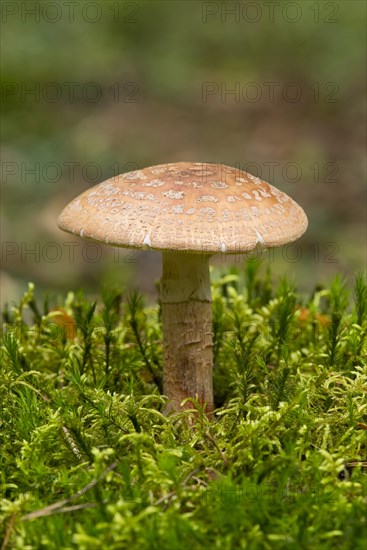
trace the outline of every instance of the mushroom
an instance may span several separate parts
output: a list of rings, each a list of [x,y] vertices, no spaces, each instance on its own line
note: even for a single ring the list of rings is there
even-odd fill
[[[258,178],[239,169],[217,164],[190,162],[180,162],[154,166],[126,173],[103,182],[87,190],[65,207],[58,219],[58,225],[62,230],[104,243],[128,248],[161,250],[163,257],[161,292],[164,360],[163,377],[163,391],[168,398],[167,411],[179,411],[183,400],[190,397],[195,398],[211,412],[214,407],[212,377],[212,319],[209,259],[215,253],[228,254],[249,252],[258,247],[276,247],[293,241],[301,236],[307,228],[307,218],[302,208],[284,193]]]

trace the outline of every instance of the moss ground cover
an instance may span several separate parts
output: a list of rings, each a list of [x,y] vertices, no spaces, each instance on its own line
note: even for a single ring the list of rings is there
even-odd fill
[[[214,385],[216,412],[210,418],[193,398],[190,409],[170,418],[163,414],[161,328],[160,305],[145,306],[142,296],[106,289],[93,304],[80,293],[69,293],[65,299],[37,298],[32,284],[19,304],[4,309],[0,379],[1,508],[0,513],[2,549],[157,549],[212,548],[275,549],[366,548],[367,456],[367,283],[361,274],[348,284],[336,277],[327,288],[318,287],[311,296],[300,296],[292,282],[284,280],[274,287],[269,273],[263,273],[256,262],[250,261],[246,267],[213,276]]]

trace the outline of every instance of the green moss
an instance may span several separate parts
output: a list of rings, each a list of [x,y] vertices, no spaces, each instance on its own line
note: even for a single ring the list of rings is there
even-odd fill
[[[263,276],[251,262],[246,271],[226,273],[213,280],[215,417],[209,418],[193,398],[192,409],[170,418],[163,415],[165,399],[161,396],[162,364],[160,306],[147,308],[138,294],[127,296],[117,290],[104,290],[100,300],[91,305],[83,295],[70,293],[62,304],[37,303],[32,284],[18,306],[8,307],[4,313],[0,383],[1,505],[2,535],[8,548],[23,549],[180,549],[213,548],[224,549],[341,548],[362,549],[366,539],[367,448],[366,283],[362,275],[357,276],[353,291],[348,294],[346,284],[337,278],[328,288],[316,289],[310,298],[298,296],[295,286],[284,280],[273,291],[269,273]]]

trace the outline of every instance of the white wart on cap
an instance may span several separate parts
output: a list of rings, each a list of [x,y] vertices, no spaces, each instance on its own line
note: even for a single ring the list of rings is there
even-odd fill
[[[119,175],[89,189],[75,199],[63,210],[58,220],[59,227],[66,231],[99,241],[123,247],[177,251],[217,253],[234,253],[250,251],[259,245],[266,247],[276,247],[295,240],[303,234],[307,227],[307,218],[302,208],[286,194],[256,177],[238,169],[218,164],[180,162],[155,166]]]

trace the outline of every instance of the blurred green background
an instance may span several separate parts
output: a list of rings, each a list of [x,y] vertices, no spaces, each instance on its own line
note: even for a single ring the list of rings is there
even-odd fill
[[[284,190],[303,206],[309,218],[309,229],[296,246],[277,251],[274,257],[264,255],[264,261],[272,264],[275,274],[293,273],[301,289],[311,291],[315,284],[338,272],[348,276],[366,266],[365,117],[366,3],[362,1],[232,2],[148,1],[128,2],[31,2],[2,2],[2,160],[2,241],[1,302],[18,299],[31,279],[40,291],[58,292],[83,287],[93,295],[104,282],[137,287],[155,298],[155,282],[160,275],[160,254],[152,252],[135,253],[92,245],[57,230],[56,217],[65,204],[83,190],[117,173],[154,164],[183,160],[213,162],[239,166]]]

